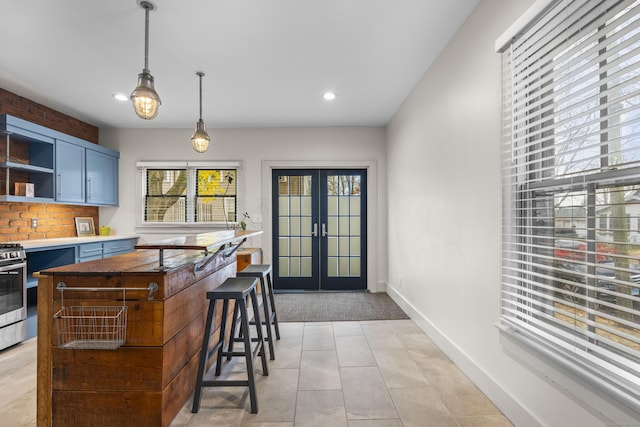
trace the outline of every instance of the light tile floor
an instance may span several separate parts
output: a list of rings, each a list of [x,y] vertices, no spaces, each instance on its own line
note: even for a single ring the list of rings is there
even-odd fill
[[[347,426],[351,427],[442,426],[470,427],[485,426],[499,427],[512,425],[493,404],[438,348],[417,326],[412,320],[391,320],[385,321],[309,323],[280,323],[282,340],[276,342],[276,360],[269,362],[269,376],[263,376],[257,367],[257,381],[259,414],[250,414],[248,392],[242,388],[204,388],[200,412],[191,414],[191,401],[187,404],[172,423],[172,427],[192,427],[210,425],[266,427],[305,426],[331,427]],[[223,377],[246,378],[243,359],[238,359],[224,367]]]
[[[251,415],[247,389],[243,388],[204,388],[200,412],[191,414],[191,400],[186,404],[173,422],[171,427],[225,426],[280,427],[291,426],[348,427],[445,426],[467,427],[486,426],[499,427],[512,425],[499,411],[411,320],[308,323],[280,323],[282,339],[276,342],[276,360],[269,362],[269,376],[262,376],[258,359],[257,378],[259,413]],[[30,339],[22,344],[0,352],[0,412],[3,426],[35,426],[36,386],[36,339]],[[237,358],[224,366],[223,377],[246,378],[243,359]]]

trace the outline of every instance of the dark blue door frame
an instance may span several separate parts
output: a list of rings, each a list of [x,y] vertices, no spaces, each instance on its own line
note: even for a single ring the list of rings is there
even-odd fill
[[[272,211],[274,286],[276,290],[305,291],[332,290],[363,290],[367,288],[366,217],[366,170],[358,169],[274,169],[272,173]]]

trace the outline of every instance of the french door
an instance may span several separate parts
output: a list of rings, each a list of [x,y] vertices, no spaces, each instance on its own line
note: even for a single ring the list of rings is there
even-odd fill
[[[274,264],[273,268],[274,286],[275,290],[303,290],[307,291],[330,290],[362,290],[366,288],[366,170],[332,170],[324,169],[296,170],[274,170],[272,175],[273,201],[273,244]]]

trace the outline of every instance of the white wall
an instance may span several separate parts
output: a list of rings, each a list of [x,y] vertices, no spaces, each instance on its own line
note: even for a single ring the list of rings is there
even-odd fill
[[[637,425],[632,416],[595,390],[562,372],[499,333],[495,325],[500,313],[501,223],[501,153],[500,56],[494,52],[494,42],[533,2],[529,0],[482,0],[465,24],[411,94],[387,128],[387,187],[394,190],[388,195],[389,241],[388,291],[447,353],[502,410],[517,425],[580,426]]]
[[[193,129],[100,129],[100,143],[120,152],[120,189],[119,208],[100,208],[100,225],[109,225],[118,234],[137,233],[142,241],[151,241],[173,236],[166,233],[136,228],[136,210],[140,206],[136,194],[136,162],[158,160],[223,160],[241,161],[245,174],[246,209],[251,217],[247,228],[264,230],[264,235],[246,243],[246,247],[263,247],[266,262],[271,262],[271,168],[294,168],[298,167],[317,168],[339,167],[344,168],[366,168],[368,172],[369,195],[368,202],[368,252],[369,256],[368,287],[371,291],[383,290],[386,283],[386,191],[384,187],[386,179],[385,129],[372,127],[338,127],[334,128],[290,128],[208,129],[212,142],[207,152],[198,155],[191,147],[190,139]],[[210,231],[206,229],[178,230],[180,234]],[[261,215],[262,223],[252,222]]]

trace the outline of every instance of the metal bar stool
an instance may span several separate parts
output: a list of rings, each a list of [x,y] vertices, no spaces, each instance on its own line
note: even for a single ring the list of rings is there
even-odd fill
[[[276,339],[280,339],[279,327],[271,277],[272,268],[271,264],[250,264],[241,271],[237,272],[236,277],[255,278],[259,278],[260,282],[264,317],[262,324],[267,326],[266,330],[267,334],[264,340],[268,343],[270,354],[270,359],[274,360],[275,356],[273,340],[273,336],[271,328],[273,326],[276,335]],[[231,335],[232,339],[229,342],[229,351],[232,351],[234,342],[238,342],[242,340],[242,331],[240,331],[239,337],[235,338],[236,319],[238,314],[236,308],[234,310],[233,322],[231,328]],[[250,324],[254,324],[253,320]]]
[[[209,304],[198,369],[196,386],[194,394],[192,412],[197,413],[200,407],[202,387],[231,386],[249,387],[249,391],[251,407],[251,413],[258,413],[258,407],[253,364],[254,358],[259,354],[262,364],[262,373],[267,377],[268,371],[263,338],[255,287],[258,281],[254,278],[227,278],[221,286],[212,291],[207,292],[206,296],[209,300]],[[248,380],[205,380],[204,377],[208,359],[216,351],[218,352],[215,373],[216,377],[220,375],[223,356],[232,357],[245,357]],[[234,313],[238,308],[240,312],[240,325],[244,346],[243,351],[224,351],[224,342],[229,302],[231,300],[235,301]],[[215,318],[215,308],[217,300],[223,300],[223,305],[220,331],[218,341],[209,352],[209,343]],[[248,296],[250,298],[256,322],[257,345],[253,346],[250,337],[247,303]],[[235,326],[235,315],[233,323]]]

